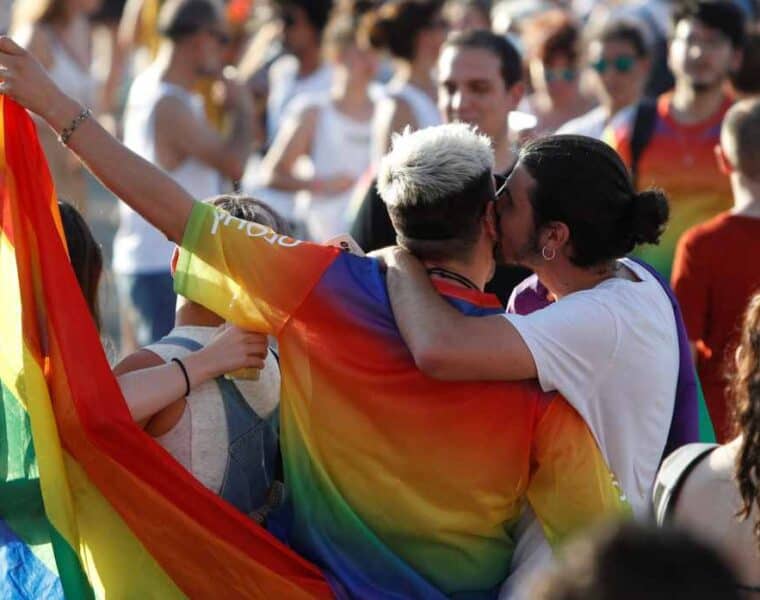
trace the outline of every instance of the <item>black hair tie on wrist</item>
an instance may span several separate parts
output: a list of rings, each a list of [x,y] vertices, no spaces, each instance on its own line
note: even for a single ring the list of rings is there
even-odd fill
[[[189,378],[188,373],[185,366],[182,361],[178,358],[172,358],[170,362],[175,362],[180,368],[184,377],[186,385],[186,391],[184,395],[185,397],[189,395],[191,391],[190,379]]]

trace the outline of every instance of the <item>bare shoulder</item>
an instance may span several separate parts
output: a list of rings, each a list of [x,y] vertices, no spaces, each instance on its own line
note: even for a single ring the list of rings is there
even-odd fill
[[[676,508],[676,522],[697,524],[704,521],[706,517],[714,517],[717,522],[730,518],[735,511],[738,500],[738,495],[734,477],[735,448],[731,444],[717,448],[697,464],[682,484]]]
[[[199,123],[197,119],[186,103],[174,96],[170,95],[164,95],[157,103],[155,109],[155,122],[172,128],[180,125],[185,127],[194,125]]]
[[[118,377],[127,373],[163,365],[164,361],[156,354],[146,349],[140,349],[122,359],[113,369],[113,374]]]

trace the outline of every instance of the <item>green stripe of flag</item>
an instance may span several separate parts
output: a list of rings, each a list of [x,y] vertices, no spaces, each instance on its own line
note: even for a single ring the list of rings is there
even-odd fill
[[[0,516],[16,534],[53,573],[57,572],[60,577],[65,596],[70,600],[85,600],[94,599],[94,592],[82,567],[78,554],[50,523],[45,513],[38,474],[38,469],[28,414],[20,402],[0,380]]]

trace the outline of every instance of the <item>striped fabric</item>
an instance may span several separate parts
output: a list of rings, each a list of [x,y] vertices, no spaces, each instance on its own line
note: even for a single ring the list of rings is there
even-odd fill
[[[133,423],[102,350],[98,336],[67,259],[55,194],[33,124],[23,109],[0,96],[0,402],[0,598],[88,598],[97,596],[146,598],[203,597],[291,598],[330,597],[330,589],[318,569],[286,548],[257,525],[206,489]]]

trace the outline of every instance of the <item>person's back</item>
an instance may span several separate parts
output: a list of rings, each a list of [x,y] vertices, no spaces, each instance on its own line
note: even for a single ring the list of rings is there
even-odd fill
[[[199,246],[189,239],[186,247],[199,257],[179,266],[179,291],[212,306],[226,297],[217,287],[235,285],[227,278],[238,269],[223,273],[220,258],[245,255],[254,265],[266,265],[283,279],[263,282],[265,270],[254,267],[242,276],[245,291],[259,295],[248,308],[234,300],[229,317],[253,325],[255,313],[261,314],[279,338],[283,373],[282,423],[286,478],[295,516],[288,541],[301,553],[329,570],[346,588],[360,597],[398,593],[411,597],[434,597],[469,590],[485,591],[498,586],[508,573],[512,549],[510,526],[518,516],[526,494],[535,503],[550,502],[539,474],[549,478],[556,452],[578,461],[561,475],[581,486],[592,481],[607,491],[605,505],[569,502],[554,515],[547,537],[554,542],[583,522],[596,517],[591,511],[617,511],[620,500],[606,466],[581,418],[562,401],[542,395],[534,383],[463,383],[455,385],[430,380],[418,371],[395,325],[380,267],[375,261],[249,229],[249,233],[262,236],[256,245],[236,222],[197,208],[190,227],[198,233]],[[441,283],[438,288],[465,314],[494,314],[503,310],[495,297]],[[205,271],[199,261],[206,260],[221,271]]]
[[[735,465],[742,438],[738,438],[728,444],[717,448],[695,466],[681,486],[675,511],[674,523],[685,527],[719,550],[735,569],[740,581],[748,585],[758,586],[760,582],[760,563],[756,539],[751,524],[756,522],[758,514],[757,508],[753,509],[748,521],[739,521],[736,516],[743,506],[735,477]]]
[[[719,550],[737,572],[741,590],[757,593],[760,589],[760,568],[758,534],[758,486],[757,482],[758,462],[758,406],[760,402],[760,335],[760,293],[756,293],[750,300],[742,322],[740,339],[731,380],[731,397],[736,407],[732,424],[737,437],[729,443],[713,449],[686,445],[666,459],[658,476],[657,491],[653,499],[656,513],[660,521],[667,522],[672,521],[706,540]]]
[[[178,291],[245,328],[264,329],[278,336],[283,380],[281,413],[284,465],[293,518],[289,523],[287,512],[275,518],[275,527],[296,550],[325,569],[338,589],[354,597],[405,597],[438,598],[467,592],[493,598],[509,571],[514,544],[513,527],[527,499],[553,544],[599,517],[628,513],[626,504],[584,421],[558,395],[543,395],[534,383],[449,383],[433,381],[420,373],[402,340],[394,319],[379,262],[288,238],[197,205],[188,225],[176,277]],[[476,315],[499,313],[502,309],[496,298],[485,294],[466,278],[442,268],[433,271],[440,292],[462,313]],[[472,196],[464,190],[458,197],[476,223],[483,219],[471,206]],[[489,168],[475,183],[493,191]],[[492,262],[492,247],[484,245],[485,273]],[[444,146],[438,156],[452,157]],[[435,132],[417,132],[435,139]]]
[[[760,286],[760,271],[755,261],[744,258],[760,256],[760,160],[758,156],[760,133],[760,101],[747,100],[734,105],[727,114],[722,127],[720,145],[717,151],[719,164],[731,183],[735,204],[733,209],[687,231],[679,241],[675,257],[672,284],[682,309],[690,341],[694,347],[698,371],[718,441],[723,442],[729,440],[729,403],[726,391],[726,373],[738,340],[740,319],[749,298]]]
[[[180,297],[173,328],[163,337],[124,358],[114,369],[133,417],[150,436],[206,487],[252,518],[263,520],[271,506],[278,502],[279,484],[274,481],[280,477],[277,422],[280,387],[279,361],[273,352],[268,352],[256,377],[235,371],[230,375],[211,377],[208,372],[215,357],[206,355],[202,362],[198,355],[218,340],[224,319],[200,306]],[[282,220],[264,204],[246,197],[218,196],[209,203],[247,222],[282,227]],[[163,365],[171,365],[176,362],[186,376],[187,389],[184,395],[163,392],[163,381],[157,381],[150,390],[151,381],[140,390],[121,378],[142,375],[147,383],[150,372]],[[201,373],[194,372],[192,359],[205,363]],[[230,346],[229,354],[238,350]],[[266,336],[260,336],[266,345]]]

